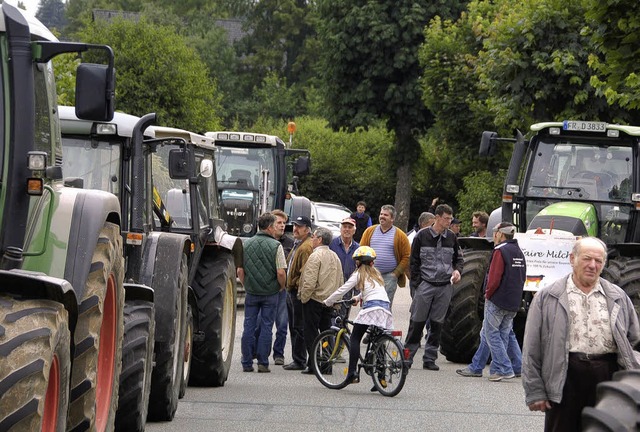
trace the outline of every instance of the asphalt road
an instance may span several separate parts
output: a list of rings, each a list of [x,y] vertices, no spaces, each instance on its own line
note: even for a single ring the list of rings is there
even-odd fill
[[[154,432],[221,431],[325,431],[341,429],[353,431],[394,431],[413,430],[457,432],[462,431],[492,431],[529,432],[543,429],[544,419],[543,414],[530,412],[525,405],[520,378],[496,383],[488,381],[488,367],[483,378],[467,378],[456,375],[455,370],[464,366],[450,363],[440,356],[437,362],[441,369],[437,372],[422,370],[420,360],[409,373],[405,386],[398,396],[390,398],[369,391],[371,384],[368,376],[361,374],[361,382],[341,390],[330,390],[322,386],[313,375],[302,375],[297,371],[285,371],[279,366],[272,365],[270,374],[243,373],[240,362],[240,338],[242,334],[243,310],[239,309],[232,369],[228,380],[223,388],[189,388],[184,398],[180,402],[173,422],[149,423],[146,430]],[[393,304],[395,327],[406,333],[410,300],[407,289],[399,289]],[[285,354],[291,353],[288,345]]]

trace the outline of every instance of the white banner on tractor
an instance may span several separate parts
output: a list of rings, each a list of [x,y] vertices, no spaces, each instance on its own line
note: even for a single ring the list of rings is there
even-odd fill
[[[516,233],[515,237],[526,258],[526,272],[527,276],[524,291],[537,291],[548,285],[552,282],[566,275],[572,271],[569,260],[569,256],[577,237],[558,236],[546,234],[520,233]]]

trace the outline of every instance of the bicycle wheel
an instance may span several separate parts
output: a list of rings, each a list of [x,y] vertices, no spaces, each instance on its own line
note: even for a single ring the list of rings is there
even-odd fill
[[[332,329],[324,331],[317,336],[314,342],[313,346],[311,362],[314,372],[318,380],[325,386],[331,389],[340,389],[347,386],[347,377],[349,358],[349,336],[344,332],[337,343],[335,342],[339,331]]]
[[[406,365],[404,359],[404,349],[401,343],[396,339],[389,335],[385,334],[378,337],[371,348],[372,352],[372,362],[376,372],[372,375],[374,386],[382,395],[391,397],[396,395],[400,392],[404,385],[406,377]]]

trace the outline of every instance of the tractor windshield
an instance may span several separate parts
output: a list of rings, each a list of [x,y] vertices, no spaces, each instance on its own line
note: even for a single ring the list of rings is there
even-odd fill
[[[120,176],[120,142],[97,140],[92,140],[87,137],[79,137],[65,136],[63,140],[63,174],[65,178],[82,178],[84,189],[96,189],[106,191],[119,195],[121,181]]]
[[[556,143],[539,142],[535,151],[531,157],[533,158],[526,188],[526,195],[532,197],[560,198],[564,200],[595,201],[601,201],[625,203],[631,203],[633,155],[631,146],[596,146],[565,141]]]
[[[526,202],[526,224],[530,223],[539,211],[551,204],[562,201],[579,201],[592,203],[597,214],[599,235],[607,244],[624,243],[633,204],[631,200],[633,172],[633,151],[630,143],[621,142],[616,145],[597,145],[571,142],[569,138],[559,142],[551,142],[539,141],[530,155],[532,159],[528,165],[532,168],[526,175],[524,191],[528,198]]]
[[[264,188],[264,173],[268,173],[267,187],[268,195],[267,209],[273,209],[274,203],[274,188],[276,174],[274,148],[270,146],[266,147],[239,148],[235,147],[226,147],[216,144],[216,154],[215,158],[218,184],[222,202],[226,199],[253,201],[257,203],[259,199],[259,195]]]

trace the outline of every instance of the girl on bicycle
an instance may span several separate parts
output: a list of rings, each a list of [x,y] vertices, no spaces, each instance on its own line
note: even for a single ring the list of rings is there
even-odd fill
[[[337,301],[341,300],[343,295],[354,288],[361,293],[352,298],[354,304],[362,300],[362,308],[355,319],[351,336],[351,341],[347,380],[350,384],[359,382],[359,377],[356,368],[360,351],[360,343],[368,327],[372,325],[386,329],[393,329],[393,320],[390,308],[390,303],[384,286],[384,282],[381,274],[374,266],[376,254],[372,248],[367,246],[361,246],[352,254],[356,264],[356,269],[348,280],[323,302],[330,307]]]

